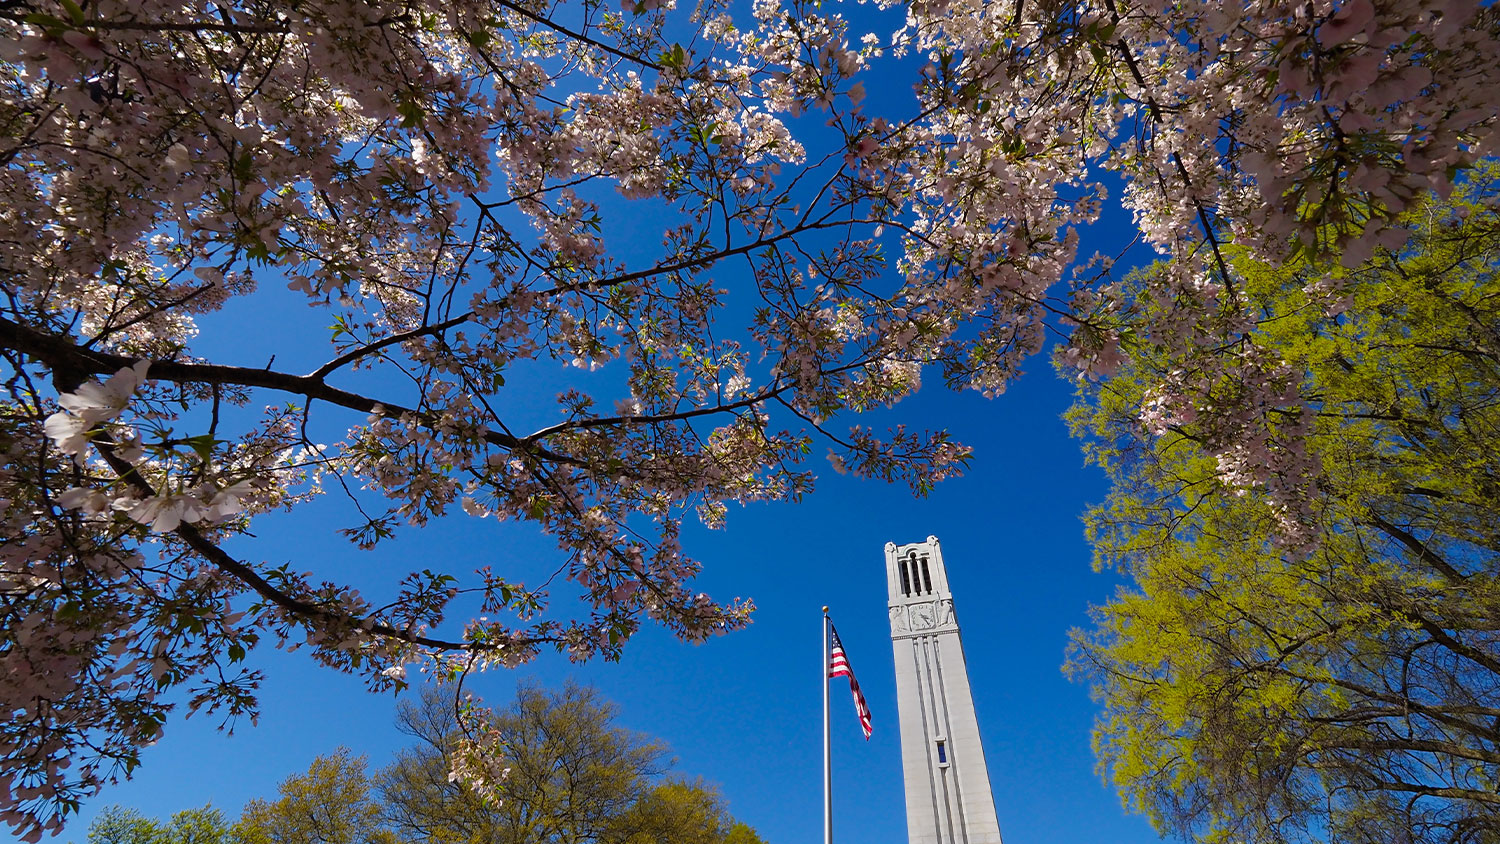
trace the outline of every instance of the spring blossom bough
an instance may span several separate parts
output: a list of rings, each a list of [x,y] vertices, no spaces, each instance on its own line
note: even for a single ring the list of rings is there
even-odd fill
[[[552,645],[577,658],[612,657],[646,617],[694,640],[746,624],[749,603],[720,604],[690,588],[698,565],[678,544],[684,514],[720,525],[729,502],[796,499],[813,485],[805,456],[827,446],[836,469],[927,487],[962,468],[969,452],[942,434],[835,422],[900,400],[931,378],[997,395],[1055,327],[1081,374],[1109,372],[1130,348],[1110,318],[1122,305],[1102,260],[1063,278],[1105,197],[1100,175],[1115,171],[1143,238],[1172,261],[1155,295],[1173,304],[1148,331],[1194,352],[1196,375],[1160,383],[1141,412],[1156,426],[1192,413],[1232,482],[1277,504],[1288,549],[1316,545],[1288,368],[1245,336],[1247,314],[1219,248],[1231,239],[1271,258],[1296,252],[1354,262],[1405,237],[1391,222],[1405,205],[1494,150],[1499,9],[1467,1],[923,0],[861,4],[788,0],[701,4],[331,0],[6,0],[0,3],[0,346],[6,366],[0,435],[0,810],[14,832],[34,842],[106,781],[129,772],[162,730],[173,698],[229,718],[256,713],[256,673],[241,664],[262,635],[391,688],[411,664],[442,672],[522,663]],[[449,513],[530,523],[552,537],[586,611],[560,618],[541,589],[492,573],[413,572],[382,603],[362,598],[338,573],[256,561],[247,532],[258,514],[299,505],[324,488],[348,491],[351,538],[362,547]],[[240,308],[259,283],[288,285],[333,319],[323,362],[309,371],[233,365],[194,352],[200,316]],[[571,366],[555,423],[529,431],[508,421],[506,377],[540,359]],[[1194,378],[1235,378],[1247,386],[1235,403],[1198,408]],[[501,765],[479,734],[457,772],[480,787]],[[659,225],[648,242],[623,233],[610,215],[637,204]],[[453,599],[479,610],[468,622],[444,620]],[[337,424],[342,439],[322,446],[308,428]]]

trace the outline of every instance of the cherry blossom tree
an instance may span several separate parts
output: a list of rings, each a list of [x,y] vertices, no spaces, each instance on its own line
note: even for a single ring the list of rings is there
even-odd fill
[[[179,697],[191,708],[254,716],[256,674],[240,665],[262,636],[392,688],[411,664],[442,673],[523,663],[551,645],[578,659],[614,655],[645,618],[694,640],[746,624],[749,603],[718,603],[690,587],[698,565],[679,545],[683,517],[720,525],[731,502],[796,499],[813,485],[806,456],[827,447],[835,468],[926,488],[963,467],[969,452],[942,434],[835,421],[901,401],[933,374],[952,387],[998,394],[1054,327],[1083,375],[1110,372],[1133,342],[1118,326],[1119,294],[1097,261],[1059,285],[1115,177],[1144,239],[1172,261],[1158,288],[1160,320],[1130,329],[1197,353],[1193,377],[1168,375],[1142,407],[1159,424],[1193,412],[1230,480],[1277,502],[1288,548],[1317,543],[1286,368],[1245,331],[1253,316],[1219,247],[1232,238],[1263,257],[1360,258],[1404,235],[1395,220],[1408,201],[1494,150],[1500,15],[1492,4],[1422,0],[1210,2],[972,0],[854,3],[628,0],[618,8],[593,2],[5,0],[0,3],[0,336],[7,372],[0,408],[0,816],[32,842],[108,780],[129,773]],[[526,522],[553,538],[586,612],[551,611],[545,591],[497,573],[414,572],[382,603],[363,598],[339,571],[272,565],[240,552],[256,516],[301,504],[326,488],[348,493],[353,541],[363,547],[445,515]],[[289,287],[333,320],[322,363],[308,371],[234,365],[208,356],[197,326],[210,313],[244,313],[258,285]],[[507,376],[540,361],[570,366],[551,425],[522,429],[507,412]],[[1247,385],[1233,403],[1195,407],[1201,383],[1229,377]],[[314,415],[343,431],[331,444],[309,434]],[[654,227],[650,243],[621,229],[621,217]]]

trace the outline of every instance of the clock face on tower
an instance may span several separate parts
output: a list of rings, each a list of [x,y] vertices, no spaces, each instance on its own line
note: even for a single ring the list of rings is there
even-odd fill
[[[934,609],[932,604],[916,604],[911,607],[911,621],[913,629],[929,629],[933,627],[935,618]]]

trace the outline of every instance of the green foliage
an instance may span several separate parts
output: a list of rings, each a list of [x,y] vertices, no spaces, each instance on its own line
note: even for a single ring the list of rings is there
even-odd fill
[[[444,688],[423,687],[420,702],[403,704],[398,717],[401,728],[420,743],[400,753],[395,762],[376,777],[388,819],[403,840],[425,844],[697,844],[762,844],[752,829],[731,819],[717,790],[698,782],[653,782],[666,766],[666,749],[658,741],[614,726],[615,709],[592,689],[570,685],[556,692],[523,685],[508,708],[495,714],[484,727],[502,736],[503,754],[510,773],[499,786],[499,803],[488,803],[448,777],[454,743],[459,738],[458,703]]]
[[[515,700],[483,727],[503,737],[501,750],[510,773],[499,786],[497,804],[489,804],[458,784],[448,782],[453,744],[459,737],[456,701],[443,688],[425,687],[419,704],[403,704],[398,720],[403,729],[423,743],[402,753],[377,779],[383,797],[404,839],[432,844],[485,841],[495,844],[545,844],[549,842],[598,842],[611,819],[627,811],[649,779],[664,768],[665,749],[657,742],[613,726],[614,709],[592,689],[570,685],[556,692],[522,685]]]
[[[723,840],[723,844],[766,844],[754,829],[747,824],[736,821],[730,825]]]
[[[237,844],[231,833],[231,827],[221,811],[208,806],[178,812],[165,824],[145,817],[135,810],[119,806],[112,806],[105,809],[89,828],[87,844]]]
[[[616,844],[764,844],[751,827],[733,820],[717,789],[700,781],[679,781],[661,783],[640,795],[635,804],[621,817],[613,821],[607,840]]]
[[[290,777],[278,786],[279,797],[276,801],[254,800],[247,804],[235,829],[241,844],[394,844],[398,840],[383,824],[381,807],[372,798],[373,788],[366,771],[366,760],[341,747],[330,755],[316,758],[305,774]]]
[[[89,844],[156,844],[162,832],[160,825],[156,822],[143,816],[135,810],[116,805],[104,809],[90,827],[87,840]]]
[[[305,773],[291,776],[279,785],[277,800],[251,800],[232,827],[220,811],[208,807],[180,812],[165,824],[118,805],[102,812],[89,829],[88,844],[765,844],[753,828],[732,818],[718,789],[699,781],[658,779],[668,765],[666,748],[660,742],[614,725],[616,709],[592,689],[572,685],[553,691],[522,685],[511,705],[478,728],[496,731],[509,773],[499,786],[498,802],[485,800],[450,776],[452,748],[464,736],[458,716],[461,706],[449,687],[423,686],[418,700],[398,707],[398,728],[419,741],[371,777],[365,759],[344,748],[314,760]]]
[[[1117,376],[1084,390],[1069,417],[1089,456],[1111,477],[1112,493],[1086,519],[1098,566],[1120,569],[1133,583],[1095,613],[1093,629],[1075,632],[1069,665],[1105,705],[1094,736],[1101,762],[1132,809],[1146,813],[1160,831],[1208,841],[1500,842],[1500,838],[1500,387],[1500,221],[1495,201],[1500,171],[1484,167],[1448,202],[1430,200],[1406,215],[1414,234],[1404,251],[1381,254],[1353,270],[1296,263],[1271,268],[1230,251],[1238,281],[1261,317],[1242,337],[1244,347],[1286,363],[1291,393],[1283,406],[1258,408],[1267,429],[1300,432],[1309,454],[1298,475],[1267,480],[1312,492],[1311,517],[1322,523],[1324,540],[1314,549],[1288,550],[1274,540],[1285,517],[1260,489],[1227,485],[1210,447],[1215,434],[1181,413],[1160,437],[1148,434],[1139,417],[1147,386],[1196,363],[1136,336],[1131,362]],[[1152,297],[1154,268],[1127,278],[1140,319],[1169,324],[1172,304]],[[1185,405],[1203,407],[1223,396],[1183,396]]]
[[[209,806],[198,809],[189,809],[174,814],[168,825],[166,838],[164,844],[229,844],[233,839],[231,828],[222,812]]]

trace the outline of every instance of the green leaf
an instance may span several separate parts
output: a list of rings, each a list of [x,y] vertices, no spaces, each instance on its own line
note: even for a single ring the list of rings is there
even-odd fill
[[[40,27],[47,31],[48,35],[55,36],[60,30],[69,29],[68,22],[53,16],[35,12],[26,15],[23,19],[27,23]]]
[[[528,515],[534,520],[540,520],[544,518],[550,509],[550,503],[545,497],[535,496],[530,501],[528,505]]]
[[[182,442],[192,448],[203,463],[209,463],[214,447],[217,442],[211,435],[204,434],[184,439]]]
[[[416,128],[423,125],[425,118],[425,112],[421,105],[413,100],[404,100],[397,105],[397,112],[403,118],[400,124],[401,128]]]
[[[58,0],[63,7],[72,19],[73,23],[79,26],[83,26],[86,22],[86,18],[84,13],[80,6],[73,0]]]
[[[658,63],[665,67],[680,71],[685,68],[687,61],[686,52],[680,43],[674,43],[671,49],[660,54],[658,58]]]

